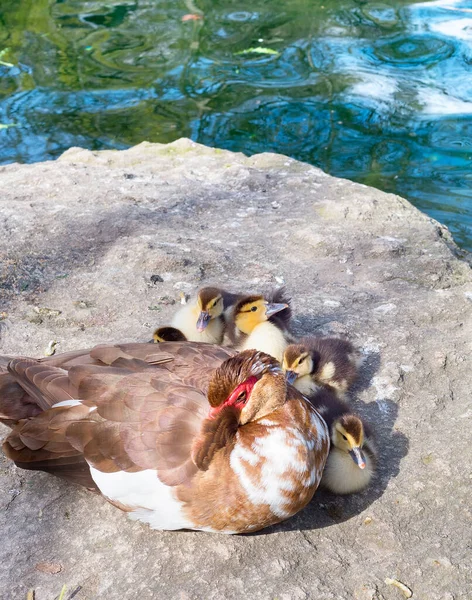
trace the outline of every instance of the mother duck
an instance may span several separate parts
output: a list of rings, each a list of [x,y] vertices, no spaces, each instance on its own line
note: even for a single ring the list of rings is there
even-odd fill
[[[3,444],[4,453],[21,468],[43,470],[101,492],[107,500],[128,513],[130,518],[148,523],[152,528],[164,530],[189,529],[229,533],[252,532],[286,519],[298,512],[310,501],[320,481],[329,450],[329,435],[325,422],[296,389],[287,384],[276,360],[261,352],[248,350],[234,356],[234,351],[206,344],[187,342],[165,342],[161,344],[133,344],[106,345],[38,360],[26,358],[0,358],[0,420],[13,428]]]

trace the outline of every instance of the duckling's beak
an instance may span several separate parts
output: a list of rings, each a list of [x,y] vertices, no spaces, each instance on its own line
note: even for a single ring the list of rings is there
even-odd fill
[[[285,375],[286,379],[289,384],[293,384],[297,378],[297,373],[294,371],[288,370],[290,371],[286,371]]]
[[[365,457],[360,447],[353,447],[349,452],[349,453],[351,457],[360,469],[364,469],[366,465],[365,458]]]
[[[282,303],[267,303],[266,306],[266,317],[269,318],[273,315],[287,308],[288,308],[288,304]]]
[[[208,325],[210,321],[211,317],[208,311],[201,311],[197,321],[196,326],[198,332],[203,332],[204,330]]]

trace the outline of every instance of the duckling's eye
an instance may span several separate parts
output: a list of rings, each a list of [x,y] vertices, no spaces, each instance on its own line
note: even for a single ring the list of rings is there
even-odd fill
[[[257,311],[257,306],[253,306],[251,309],[252,313],[253,312]]]
[[[306,357],[303,357],[299,359],[299,364],[302,364],[304,361]]]
[[[341,434],[343,438],[343,439],[347,441],[347,437],[343,434]]]

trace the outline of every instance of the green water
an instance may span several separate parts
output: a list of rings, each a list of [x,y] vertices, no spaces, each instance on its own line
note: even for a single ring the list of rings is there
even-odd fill
[[[72,145],[95,149],[124,148],[145,140],[167,143],[184,135],[205,144],[250,153],[273,150],[311,163],[330,173],[400,194],[433,217],[449,226],[458,244],[472,251],[472,2],[445,0],[424,3],[352,0],[315,2],[307,0],[146,0],[142,1],[0,0],[0,163],[41,161],[55,158]]]

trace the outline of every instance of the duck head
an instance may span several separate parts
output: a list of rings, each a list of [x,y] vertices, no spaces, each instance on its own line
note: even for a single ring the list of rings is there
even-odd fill
[[[308,348],[302,344],[291,344],[285,349],[283,360],[283,369],[284,369],[287,381],[292,385],[299,378],[309,375],[313,372],[315,368],[314,359]]]
[[[364,428],[361,419],[355,415],[351,414],[346,414],[335,420],[332,425],[331,432],[331,439],[334,446],[341,451],[348,453],[359,468],[364,469],[366,465],[365,457],[362,449],[364,442]]]
[[[277,360],[265,353],[252,350],[246,350],[227,360],[216,370],[209,384],[208,397],[211,407],[208,418],[216,418],[225,407],[233,407],[238,413],[239,426],[261,418],[283,406],[286,400],[287,392],[286,382]]]
[[[234,308],[234,320],[237,328],[242,332],[246,334],[250,334],[256,326],[270,319],[270,317],[283,310],[289,308],[289,304],[285,303],[268,303],[263,296],[257,295],[246,297],[239,301]]]
[[[224,304],[222,291],[220,289],[211,287],[206,287],[199,290],[197,298],[197,309],[199,313],[195,328],[201,333],[206,328],[211,320],[219,317],[224,312]]]

